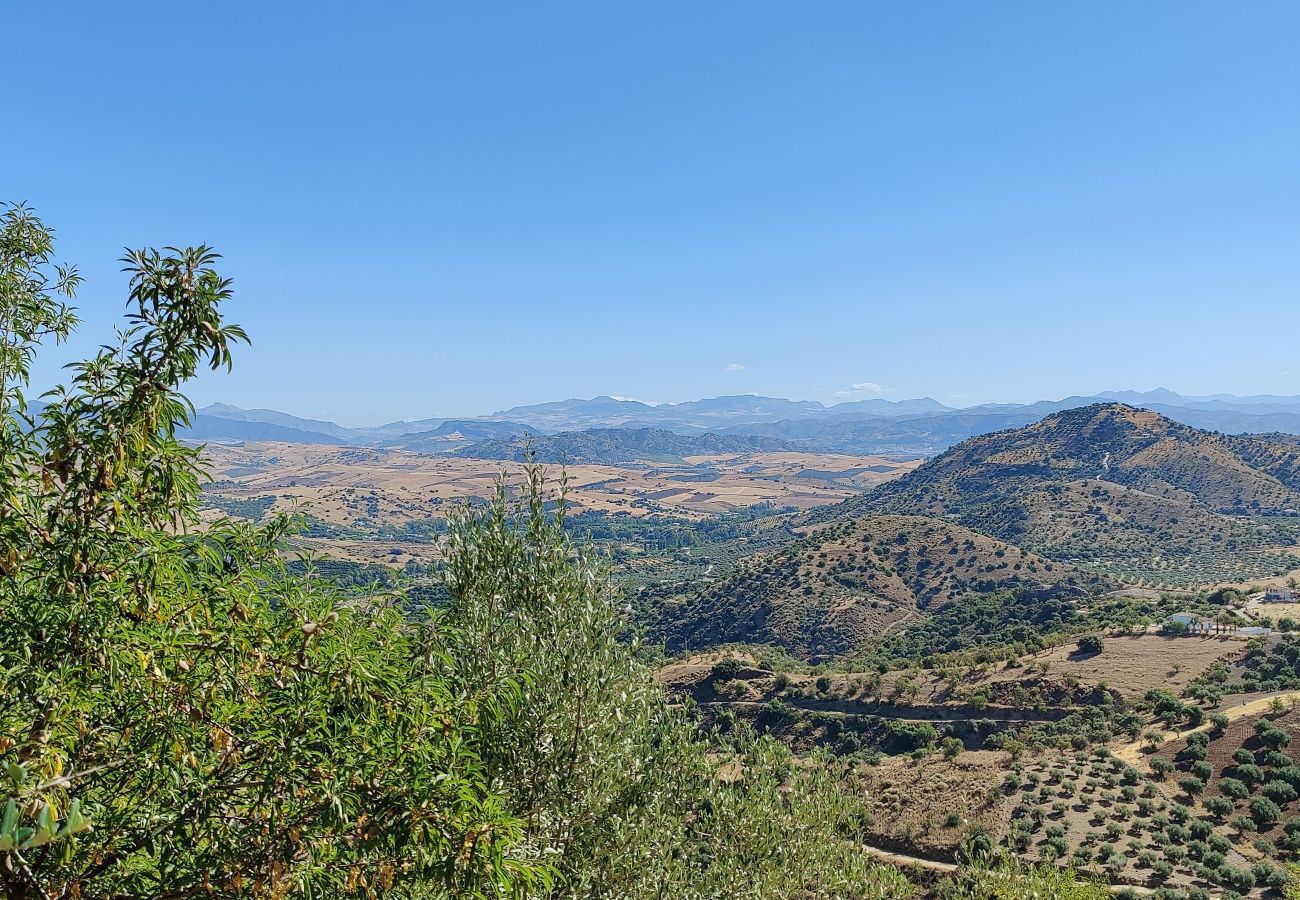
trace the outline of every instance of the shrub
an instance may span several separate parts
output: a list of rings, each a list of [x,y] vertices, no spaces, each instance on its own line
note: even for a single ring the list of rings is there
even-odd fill
[[[1099,653],[1103,650],[1103,642],[1101,636],[1094,634],[1088,634],[1078,640],[1077,645],[1077,652],[1084,655],[1093,655]]]
[[[1163,778],[1174,769],[1173,763],[1163,757],[1156,756],[1151,759],[1149,764],[1153,774],[1158,778]]]
[[[1289,783],[1285,781],[1275,779],[1264,784],[1260,793],[1279,804],[1284,804],[1296,799],[1298,795],[1296,788]]]
[[[1234,766],[1234,770],[1235,777],[1249,785],[1257,784],[1263,781],[1264,777],[1263,771],[1259,766],[1252,764]]]
[[[1221,819],[1231,813],[1234,809],[1234,805],[1233,801],[1226,797],[1220,796],[1213,796],[1205,799],[1203,803],[1207,811]]]
[[[1265,753],[1263,762],[1265,766],[1275,769],[1287,768],[1293,765],[1291,758],[1284,753],[1276,750],[1270,750]]]
[[[1289,744],[1290,738],[1286,731],[1276,727],[1270,727],[1260,731],[1259,736],[1266,746],[1272,750],[1277,751]]]
[[[743,668],[743,663],[735,657],[727,657],[714,664],[711,670],[711,677],[713,681],[728,682],[734,680],[739,674]]]
[[[0,882],[11,897],[42,896],[55,883],[88,897],[198,894],[209,884],[292,882],[306,892],[351,896],[346,871],[388,867],[395,891],[423,882],[458,893],[503,890],[514,866],[521,886],[543,873],[524,857],[520,821],[483,773],[483,732],[474,719],[493,714],[424,654],[447,638],[440,626],[416,627],[382,597],[364,611],[322,580],[295,577],[277,556],[290,525],[282,516],[260,523],[199,521],[199,452],[178,442],[177,426],[188,414],[179,387],[202,367],[225,367],[244,332],[222,321],[220,307],[231,294],[210,248],[129,252],[130,325],[116,344],[70,369],[71,384],[54,392],[29,426],[24,420],[26,371],[43,331],[62,337],[75,321],[42,285],[49,233],[16,207],[0,219],[0,490],[7,508],[0,520],[0,667],[6,683],[0,709],[0,768],[19,774],[0,785],[0,806],[21,797],[25,847],[0,849]]]
[[[1237,778],[1226,777],[1219,780],[1218,787],[1222,794],[1235,800],[1239,800],[1244,799],[1250,795],[1250,791],[1246,784]]]
[[[1279,891],[1288,883],[1289,878],[1287,872],[1279,866],[1266,861],[1259,861],[1252,866],[1251,871],[1256,884]]]
[[[1255,887],[1255,876],[1248,870],[1229,867],[1223,867],[1220,871],[1220,883],[1231,887],[1240,892],[1249,891]]]
[[[1266,797],[1261,796],[1253,799],[1248,806],[1251,817],[1257,825],[1263,826],[1277,822],[1281,815],[1281,810],[1275,802]]]

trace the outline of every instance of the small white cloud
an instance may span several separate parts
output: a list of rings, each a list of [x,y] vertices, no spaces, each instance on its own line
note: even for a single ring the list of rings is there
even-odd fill
[[[1283,377],[1288,377],[1293,375],[1293,371],[1289,370],[1283,370],[1278,374]]]
[[[880,396],[888,391],[878,383],[866,382],[852,384],[846,389],[835,391],[834,396],[841,398],[872,396]]]
[[[745,367],[742,363],[734,362],[724,366],[724,372],[738,372],[744,370]]]

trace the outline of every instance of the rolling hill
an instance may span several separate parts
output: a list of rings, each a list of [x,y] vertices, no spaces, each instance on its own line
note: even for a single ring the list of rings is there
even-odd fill
[[[968,594],[1017,589],[1040,593],[1080,595],[1105,583],[1100,578],[951,523],[925,516],[863,516],[820,528],[795,543],[751,562],[740,572],[681,602],[666,602],[654,610],[650,636],[665,643],[670,652],[731,642],[772,643],[804,658],[819,659],[851,652],[888,629],[919,620]]]
[[[1259,437],[1233,438],[1182,425],[1151,411],[1109,402],[1052,414],[1029,426],[970,438],[931,460],[907,476],[821,514],[832,519],[887,512],[940,516],[1054,558],[1126,553],[1188,554],[1219,545],[1242,549],[1275,545],[1279,539],[1274,527],[1251,520],[1253,516],[1289,514],[1300,509],[1300,492],[1293,488],[1300,443]]]
[[[441,422],[437,427],[424,431],[406,434],[385,440],[382,445],[423,453],[442,453],[459,449],[477,442],[503,441],[537,435],[537,430],[521,423],[506,421],[497,422],[472,419],[454,419]]]

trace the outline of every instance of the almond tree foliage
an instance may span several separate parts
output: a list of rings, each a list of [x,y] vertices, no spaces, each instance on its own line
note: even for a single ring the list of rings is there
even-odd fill
[[[0,405],[0,861],[0,887],[6,897],[357,896],[487,896],[545,888],[547,869],[517,859],[522,826],[488,787],[476,749],[479,729],[496,707],[444,677],[436,645],[392,603],[348,605],[315,578],[288,578],[275,552],[288,524],[281,518],[261,528],[227,521],[198,527],[199,459],[174,433],[191,411],[177,389],[203,365],[226,367],[243,332],[219,315],[231,285],[212,269],[217,256],[207,248],[127,253],[130,295],[126,328],[94,358],[72,367],[70,385],[51,393],[39,414],[30,417],[23,393],[32,356],[43,336],[64,337],[75,321],[58,298],[75,288],[75,276],[52,265],[50,232],[28,210],[10,207],[0,229],[0,337],[6,381]]]

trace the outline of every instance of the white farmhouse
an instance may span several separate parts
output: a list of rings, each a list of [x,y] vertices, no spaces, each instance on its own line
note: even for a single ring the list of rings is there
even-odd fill
[[[1281,585],[1270,585],[1267,589],[1263,598],[1263,602],[1270,603],[1288,603],[1292,602],[1293,596],[1293,592],[1290,587]]]

